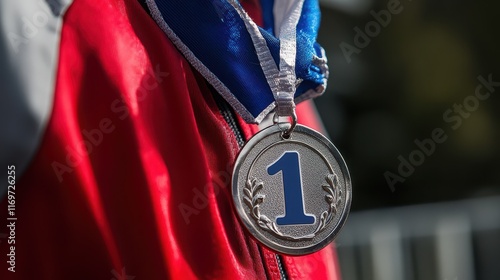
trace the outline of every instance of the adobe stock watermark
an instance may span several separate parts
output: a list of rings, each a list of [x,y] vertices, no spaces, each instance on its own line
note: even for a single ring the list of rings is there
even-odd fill
[[[44,28],[48,25],[50,20],[61,15],[63,7],[63,3],[59,0],[37,0],[37,10],[32,13],[28,16],[21,16],[22,25],[20,29],[21,33],[9,32],[7,34],[10,43],[15,53],[19,52],[22,46],[28,44],[30,40],[37,36],[39,34],[40,30]]]
[[[133,280],[137,277],[130,275],[128,275],[125,270],[125,267],[123,267],[120,273],[114,269],[110,271],[114,277],[110,279],[112,280]]]
[[[366,23],[363,30],[357,26],[352,29],[356,32],[353,39],[353,45],[343,41],[339,45],[339,46],[347,62],[351,64],[352,58],[351,60],[352,55],[361,53],[362,49],[366,48],[370,44],[372,39],[376,37],[381,33],[382,27],[385,28],[390,24],[393,15],[397,15],[401,13],[404,8],[399,0],[389,0],[386,6],[386,9],[381,10],[377,12],[373,10],[369,11],[374,20],[370,21]]]
[[[402,183],[415,172],[416,167],[420,166],[425,162],[426,158],[432,156],[437,149],[438,145],[444,143],[448,138],[448,136],[443,128],[439,127],[432,130],[430,137],[422,139],[414,139],[415,147],[405,158],[402,154],[397,157],[399,164],[396,172],[386,171],[384,176],[388,185],[392,192],[394,192],[396,183]],[[487,79],[481,76],[476,77],[480,83],[476,86],[474,94],[469,95],[459,104],[455,103],[452,107],[444,111],[443,115],[443,121],[451,126],[452,130],[456,130],[461,127],[465,119],[469,118],[473,112],[478,110],[481,101],[487,100],[500,84],[500,82],[495,82],[491,74],[489,74]]]
[[[97,147],[103,143],[105,136],[115,131],[116,127],[111,118],[105,117],[99,121],[96,128],[81,130],[81,141],[65,146],[66,153],[65,162],[53,161],[51,166],[58,179],[59,183],[63,181],[63,176],[67,173],[72,173],[75,167],[82,163],[90,154],[94,152]],[[155,69],[149,68],[147,74],[141,81],[136,98],[137,102],[142,102],[148,97],[151,91],[155,89],[163,82],[165,78],[169,76],[169,72],[162,72],[159,67],[159,65],[156,65]],[[110,110],[118,119],[123,121],[130,116],[129,110],[124,100],[120,98],[116,98],[110,105]]]
[[[184,203],[180,203],[178,206],[180,212],[186,224],[190,225],[190,220],[192,215],[197,215],[204,209],[209,205],[209,198],[218,196],[222,189],[226,189],[226,186],[230,185],[232,177],[232,164],[228,163],[226,166],[226,170],[219,171],[217,174],[211,174],[211,180],[204,185],[203,192],[194,186],[191,191],[193,194],[192,198],[189,204]]]

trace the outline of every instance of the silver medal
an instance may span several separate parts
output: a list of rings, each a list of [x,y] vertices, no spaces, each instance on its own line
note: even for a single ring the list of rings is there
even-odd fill
[[[232,194],[239,217],[252,235],[264,245],[277,252],[292,255],[302,255],[315,252],[329,244],[339,232],[347,217],[351,202],[351,180],[345,163],[341,155],[331,142],[321,134],[307,127],[298,125],[294,128],[287,123],[280,123],[271,126],[258,133],[248,141],[241,151],[235,163],[232,180]],[[290,134],[282,132],[287,130]]]
[[[295,94],[301,82],[296,76],[295,66],[297,50],[297,25],[299,21],[304,1],[294,1],[284,14],[286,18],[275,31],[279,38],[280,48],[278,66],[257,24],[248,15],[236,0],[228,1],[238,13],[243,21],[252,41],[264,75],[275,100],[275,124],[259,132],[246,143],[236,160],[232,181],[232,193],[236,209],[242,221],[252,235],[264,245],[277,252],[292,255],[302,255],[312,253],[321,249],[331,242],[339,232],[347,217],[351,201],[351,181],[345,162],[333,144],[321,134],[304,126],[296,125],[295,102]],[[329,72],[323,54],[321,59],[317,57],[314,61],[324,74],[324,86]],[[291,118],[291,123],[279,123],[279,117]],[[319,86],[311,92],[317,94],[324,92],[323,86]]]

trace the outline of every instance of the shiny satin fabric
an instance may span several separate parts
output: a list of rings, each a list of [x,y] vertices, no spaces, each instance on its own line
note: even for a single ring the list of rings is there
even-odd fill
[[[18,221],[16,229],[16,274],[0,268],[0,279],[82,280],[94,279],[135,280],[186,279],[280,279],[275,254],[257,244],[241,226],[232,208],[229,183],[231,167],[239,149],[235,136],[221,114],[203,77],[196,72],[135,0],[113,0],[103,1],[75,0],[64,17],[53,110],[37,154],[25,174],[17,179],[16,210]],[[338,267],[334,250],[328,247],[316,253],[301,257],[283,257],[284,268],[290,279],[338,279]],[[307,103],[298,107],[299,120],[314,128],[318,128]],[[256,21],[260,22],[259,3],[247,0],[244,7]],[[247,140],[258,129],[238,119],[239,124]],[[0,262],[6,265],[8,244],[4,238],[0,244]],[[0,219],[6,221],[7,211],[0,211]],[[8,209],[5,199],[0,205],[0,209]]]

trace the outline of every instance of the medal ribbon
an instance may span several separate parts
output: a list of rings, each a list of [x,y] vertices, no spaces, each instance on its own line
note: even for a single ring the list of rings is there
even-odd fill
[[[264,28],[257,26],[236,0],[145,0],[156,22],[191,64],[228,102],[243,119],[250,123],[258,123],[277,106],[277,116],[291,116],[296,103],[322,94],[325,90],[328,73],[324,51],[316,42],[320,14],[317,0],[261,0],[264,22]]]

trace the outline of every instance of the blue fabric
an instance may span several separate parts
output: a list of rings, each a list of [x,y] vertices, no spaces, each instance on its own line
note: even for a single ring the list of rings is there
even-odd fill
[[[260,3],[262,10],[262,14],[264,26],[262,27],[270,34],[275,34],[274,31],[274,16],[273,12],[274,0],[261,0]]]
[[[235,9],[225,0],[154,0],[163,18],[168,26],[182,42],[194,55],[205,66],[229,89],[231,95],[242,104],[254,119],[274,101],[274,97],[263,73],[251,39],[242,20]],[[318,0],[305,0],[302,14],[297,25],[297,43],[296,76],[304,81],[294,94],[296,98],[306,91],[322,84],[324,76],[318,67],[312,64],[313,55],[321,56],[315,46],[320,17]],[[267,43],[275,62],[279,65],[279,41],[274,35],[273,0],[260,0],[263,11],[264,26],[260,31]],[[240,108],[235,108],[238,113],[243,114]]]

